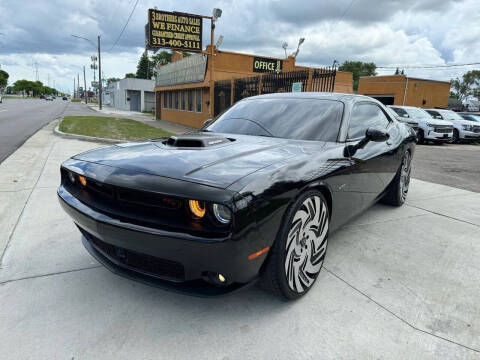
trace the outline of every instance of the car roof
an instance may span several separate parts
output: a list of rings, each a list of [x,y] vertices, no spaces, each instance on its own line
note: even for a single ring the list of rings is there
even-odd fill
[[[290,92],[288,93],[275,93],[259,95],[254,96],[243,99],[243,100],[260,99],[280,99],[284,98],[299,99],[312,99],[335,100],[340,100],[344,101],[353,100],[366,100],[374,102],[379,103],[378,101],[370,97],[362,95],[342,93],[318,92]]]

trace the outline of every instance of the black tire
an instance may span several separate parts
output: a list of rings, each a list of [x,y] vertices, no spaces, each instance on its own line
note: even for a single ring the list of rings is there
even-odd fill
[[[417,142],[420,144],[425,144],[425,142],[424,133],[422,129],[419,129],[417,136]]]
[[[382,199],[382,202],[390,205],[397,206],[402,206],[406,200],[408,192],[410,180],[411,168],[411,154],[409,150],[404,152],[404,153],[400,167],[397,172],[394,178],[388,188],[386,193]]]
[[[461,142],[459,140],[459,133],[457,129],[454,129],[453,132],[452,143],[457,143]]]
[[[293,300],[304,296],[312,287],[322,267],[327,248],[330,217],[327,201],[321,192],[316,190],[310,190],[300,195],[288,209],[271,250],[263,273],[261,283],[265,289],[286,300]]]

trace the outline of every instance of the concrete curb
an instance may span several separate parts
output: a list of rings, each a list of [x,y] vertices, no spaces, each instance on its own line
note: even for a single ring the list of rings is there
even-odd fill
[[[105,138],[88,136],[75,134],[65,133],[59,130],[59,125],[58,125],[53,129],[53,133],[57,136],[69,139],[74,139],[87,141],[98,142],[112,143],[112,144],[129,142],[126,140],[120,140]]]

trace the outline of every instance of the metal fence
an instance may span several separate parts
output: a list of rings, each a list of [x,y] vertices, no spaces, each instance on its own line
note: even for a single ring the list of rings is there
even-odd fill
[[[318,69],[292,71],[277,74],[273,73],[265,74],[262,76],[255,76],[244,78],[238,78],[233,80],[233,90],[232,87],[232,80],[223,80],[215,82],[214,91],[214,115],[216,116],[232,105],[236,102],[244,98],[261,94],[291,92],[294,83],[301,83],[301,91],[328,92],[333,92],[335,82],[336,68],[316,68]]]
[[[336,72],[335,68],[319,68],[313,70],[311,91],[318,92],[333,92],[334,88],[335,78]]]

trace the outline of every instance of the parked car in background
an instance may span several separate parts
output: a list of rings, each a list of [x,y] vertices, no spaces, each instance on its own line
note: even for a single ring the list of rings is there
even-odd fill
[[[40,95],[40,99],[45,99],[45,95]]]
[[[400,122],[404,123],[411,127],[411,128],[415,130],[415,131],[417,134],[419,129],[418,122],[411,118],[410,117],[406,118],[401,116],[395,111],[389,107],[387,106],[386,108],[388,112],[392,117],[396,119]]]
[[[467,113],[459,113],[460,117],[461,115],[464,119],[476,122],[480,122],[480,115],[473,114]]]
[[[65,96],[64,95],[62,99],[64,100],[68,100],[69,99]]]
[[[52,96],[48,95],[45,97],[46,102],[47,101],[53,101],[53,100]]]
[[[437,119],[441,119],[449,121],[453,124],[454,128],[453,133],[453,142],[457,142],[456,143],[464,141],[466,142],[478,140],[480,139],[480,126],[473,121],[465,119],[460,115],[452,110],[436,109],[425,109],[433,118]]]
[[[420,108],[409,106],[402,106],[392,105],[388,107],[398,114],[397,120],[401,118],[405,121],[409,120],[413,120],[418,123],[419,130],[418,128],[417,134],[418,142],[422,144],[432,140],[435,143],[451,142],[453,138],[453,125],[451,122],[432,118],[432,116],[424,110]]]
[[[317,279],[326,255],[328,234],[379,200],[400,207],[407,197],[416,138],[414,130],[389,116],[381,103],[365,96],[326,93],[286,93],[254,96],[239,101],[214,121],[197,132],[144,142],[120,144],[79,154],[64,162],[61,167],[61,183],[58,194],[61,205],[78,226],[83,235],[82,241],[87,250],[109,269],[120,275],[165,288],[205,295],[214,295],[235,290],[260,276],[264,286],[283,298],[296,299],[307,293]]]

